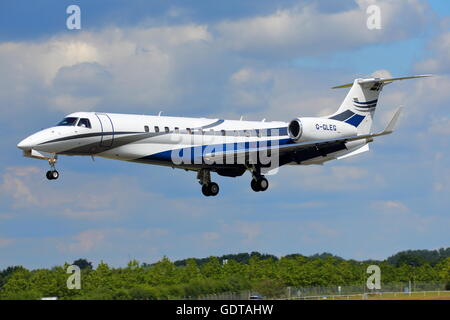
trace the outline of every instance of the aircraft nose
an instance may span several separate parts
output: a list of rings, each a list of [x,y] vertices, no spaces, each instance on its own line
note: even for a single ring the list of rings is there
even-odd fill
[[[34,145],[31,140],[33,140],[28,137],[24,139],[17,144],[17,147],[23,150],[29,150],[33,148],[34,146]]]

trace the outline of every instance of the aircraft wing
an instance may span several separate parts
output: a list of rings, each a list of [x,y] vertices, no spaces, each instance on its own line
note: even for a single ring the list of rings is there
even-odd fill
[[[246,163],[246,159],[250,159],[253,157],[257,157],[259,153],[266,151],[272,153],[277,152],[279,157],[290,155],[293,161],[302,161],[302,153],[307,153],[325,156],[330,153],[345,149],[345,143],[353,141],[364,140],[371,143],[375,137],[391,134],[393,131],[402,109],[401,106],[395,113],[393,117],[385,129],[381,132],[363,135],[345,137],[334,139],[320,140],[297,143],[283,145],[279,145],[256,148],[252,148],[244,150],[232,150],[224,152],[218,152],[204,155],[203,158],[206,161],[211,161],[223,157],[235,158],[236,163],[241,164]]]

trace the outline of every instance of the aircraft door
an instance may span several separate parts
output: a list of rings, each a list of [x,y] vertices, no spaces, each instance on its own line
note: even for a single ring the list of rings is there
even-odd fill
[[[101,126],[102,134],[100,142],[100,146],[103,147],[110,147],[113,145],[114,139],[114,126],[110,117],[106,114],[95,113],[100,122]]]

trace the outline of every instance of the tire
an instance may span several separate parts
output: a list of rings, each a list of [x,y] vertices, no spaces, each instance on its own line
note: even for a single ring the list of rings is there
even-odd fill
[[[251,181],[251,187],[253,191],[258,192],[260,191],[259,185],[257,180],[253,179]]]
[[[209,187],[208,189],[208,184],[207,186],[206,184],[202,186],[202,191],[203,195],[208,197],[208,196],[212,195],[210,193]]]
[[[258,184],[260,191],[266,191],[268,189],[269,185],[269,183],[267,179],[265,178],[261,178],[258,180]]]
[[[54,170],[55,171],[51,171],[51,175],[52,179],[56,179],[55,180],[59,178],[59,174],[58,171]]]
[[[47,171],[46,176],[48,180],[53,180],[52,173],[51,171]]]
[[[209,193],[212,196],[216,196],[219,192],[219,187],[217,183],[212,182],[212,183],[208,185]]]

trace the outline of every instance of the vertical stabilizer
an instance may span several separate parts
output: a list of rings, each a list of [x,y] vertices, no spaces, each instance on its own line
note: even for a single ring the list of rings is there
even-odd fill
[[[396,78],[381,78],[357,79],[351,84],[347,84],[335,87],[332,89],[352,87],[351,88],[338,110],[337,112],[327,118],[346,122],[356,127],[358,134],[366,134],[370,133],[376,108],[380,94],[384,86],[398,80],[412,79],[419,78],[428,77],[431,75],[421,75],[417,76]]]

